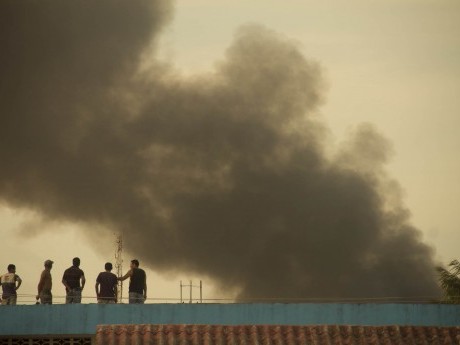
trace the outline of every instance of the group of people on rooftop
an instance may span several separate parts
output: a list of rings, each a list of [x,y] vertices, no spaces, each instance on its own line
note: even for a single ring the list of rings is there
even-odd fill
[[[131,260],[130,270],[123,277],[118,277],[112,272],[113,266],[109,261],[105,265],[105,270],[99,274],[96,280],[95,288],[98,304],[107,304],[118,303],[117,285],[118,281],[123,281],[130,278],[129,291],[129,304],[143,304],[147,297],[146,273],[143,269],[139,268],[139,261],[135,259]],[[76,256],[72,261],[72,266],[65,270],[63,275],[62,282],[65,287],[67,304],[76,303],[81,303],[82,291],[85,287],[86,281],[84,273],[80,266],[80,259]],[[21,278],[16,273],[16,268],[14,264],[9,264],[7,268],[8,272],[0,277],[0,284],[2,288],[1,305],[16,305],[17,301],[17,291],[20,287],[22,283]],[[36,297],[37,303],[46,304],[53,304],[52,287],[52,279],[51,270],[54,263],[51,259],[44,262],[44,269],[41,274],[37,289],[38,291]]]

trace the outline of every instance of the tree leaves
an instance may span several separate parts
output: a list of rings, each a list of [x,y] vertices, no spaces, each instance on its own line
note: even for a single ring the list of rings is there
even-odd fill
[[[440,266],[436,267],[436,269],[439,275],[438,279],[443,290],[444,294],[444,301],[448,303],[460,303],[460,263],[458,260],[454,260],[449,263],[448,267],[450,268],[446,269]]]

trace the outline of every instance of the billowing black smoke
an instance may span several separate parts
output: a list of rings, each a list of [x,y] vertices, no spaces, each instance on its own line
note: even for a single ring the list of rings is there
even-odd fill
[[[355,134],[332,155],[326,153],[326,129],[315,113],[322,97],[321,75],[317,64],[307,60],[292,42],[264,28],[251,26],[240,29],[222,61],[212,73],[191,78],[182,77],[147,54],[154,46],[161,28],[170,17],[171,7],[167,1],[120,0],[5,0],[0,3],[0,198],[11,206],[36,210],[46,218],[99,224],[125,233],[127,248],[144,262],[161,271],[193,270],[234,288],[241,297],[281,297],[285,298],[338,297],[430,296],[439,294],[433,274],[432,250],[420,240],[420,231],[409,224],[407,212],[400,203],[395,185],[385,174],[383,167],[387,159],[388,143],[369,125],[359,126]],[[148,57],[150,69],[140,71],[139,66]]]

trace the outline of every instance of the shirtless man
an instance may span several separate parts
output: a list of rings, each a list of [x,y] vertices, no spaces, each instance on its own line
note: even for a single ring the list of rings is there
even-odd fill
[[[52,304],[52,292],[51,294],[52,286],[52,277],[50,272],[52,268],[54,262],[50,260],[46,260],[44,263],[45,268],[42,273],[40,279],[38,286],[38,295],[36,296],[37,302],[40,298],[42,304]]]

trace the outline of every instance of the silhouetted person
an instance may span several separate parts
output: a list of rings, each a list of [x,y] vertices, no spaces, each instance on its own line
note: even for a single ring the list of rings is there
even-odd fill
[[[65,270],[62,280],[62,282],[66,288],[66,303],[81,303],[82,291],[84,288],[86,280],[85,279],[84,272],[79,268],[80,264],[80,259],[77,257],[73,259],[73,266]]]
[[[8,272],[0,277],[0,283],[2,287],[2,305],[16,305],[17,301],[17,295],[16,290],[21,286],[22,282],[21,278],[16,274],[16,268],[14,264],[9,264],[7,268]]]
[[[52,266],[54,262],[50,260],[46,260],[44,263],[45,268],[41,274],[37,289],[38,293],[36,297],[37,302],[40,298],[41,304],[52,304],[52,279],[51,272]]]
[[[111,272],[113,267],[111,263],[105,263],[105,272],[101,272],[98,276],[96,280],[96,285],[95,285],[97,300],[98,298],[98,303],[103,304],[117,303],[117,276]],[[98,289],[100,285],[100,290]]]
[[[129,292],[129,304],[143,304],[147,297],[147,292],[146,275],[145,271],[139,268],[139,261],[135,259],[131,261],[131,268],[125,276],[117,278],[122,281],[123,281],[130,277]]]

